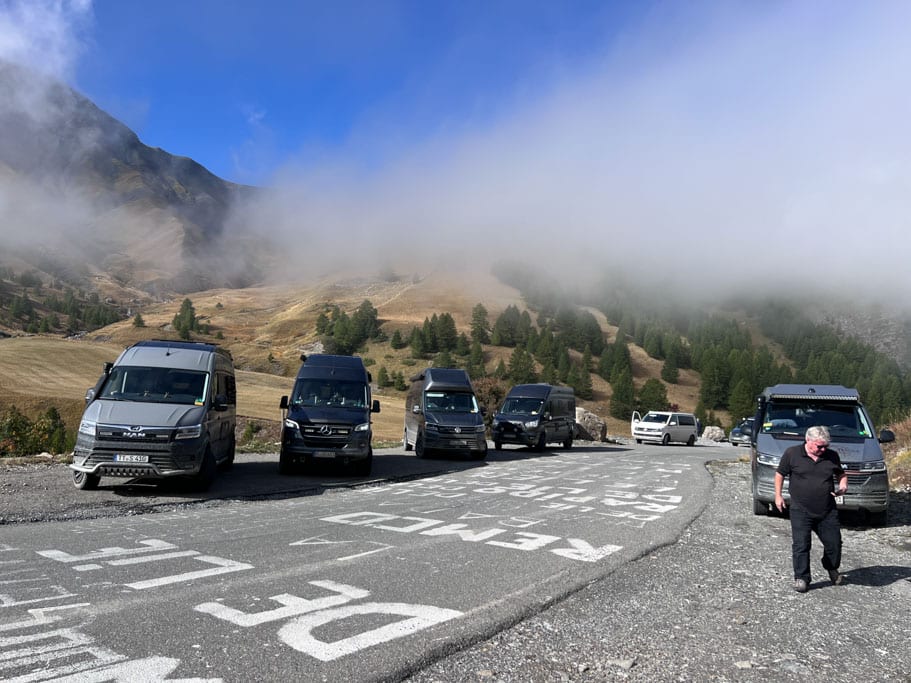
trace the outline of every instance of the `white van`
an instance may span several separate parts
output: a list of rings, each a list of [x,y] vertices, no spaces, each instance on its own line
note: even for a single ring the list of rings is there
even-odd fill
[[[667,445],[673,442],[684,443],[688,446],[693,446],[698,438],[698,427],[696,418],[693,414],[687,413],[664,411],[650,411],[642,418],[638,412],[634,412],[631,423],[631,432],[637,443],[655,443]]]

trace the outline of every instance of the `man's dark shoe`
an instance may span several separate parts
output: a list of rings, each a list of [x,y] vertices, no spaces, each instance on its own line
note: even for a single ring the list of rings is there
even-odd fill
[[[794,584],[794,589],[796,592],[803,593],[807,592],[808,588],[808,582],[802,579],[795,579]]]
[[[828,575],[833,585],[842,585],[844,582],[844,575],[840,574],[838,570],[832,569],[828,571]]]

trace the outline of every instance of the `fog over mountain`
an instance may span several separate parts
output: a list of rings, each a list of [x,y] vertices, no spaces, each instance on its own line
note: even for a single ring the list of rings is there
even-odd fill
[[[54,87],[33,89],[0,105],[9,124],[12,104],[39,117],[31,123],[58,135],[33,149],[5,136],[0,160],[2,240],[52,250],[62,235],[65,252],[77,247],[105,268],[119,254],[147,281],[172,282],[184,286],[272,279],[303,279],[335,269],[482,267],[500,258],[517,259],[586,282],[618,268],[656,288],[692,297],[715,299],[743,289],[754,294],[787,293],[824,307],[836,301],[877,302],[887,309],[905,307],[911,276],[904,264],[911,207],[908,122],[911,94],[905,83],[911,62],[911,46],[905,35],[911,16],[909,3],[810,3],[676,5],[657,3],[637,33],[609,44],[582,68],[565,69],[559,61],[538,65],[535,77],[506,92],[489,117],[438,122],[438,134],[412,139],[407,129],[382,111],[367,113],[343,144],[298,150],[260,192],[248,192],[212,176],[192,161],[147,148],[130,132],[98,111],[61,123]],[[22,43],[0,40],[0,55],[67,79],[88,31],[71,7],[19,28],[39,35],[52,59]],[[203,248],[214,234],[253,239],[259,248],[274,244],[273,261],[251,253],[251,243],[218,242],[228,248],[212,252]],[[65,178],[92,178],[76,193]],[[197,259],[217,255],[226,266]],[[59,174],[48,174],[48,163],[60,165]],[[100,119],[112,126],[99,134]]]

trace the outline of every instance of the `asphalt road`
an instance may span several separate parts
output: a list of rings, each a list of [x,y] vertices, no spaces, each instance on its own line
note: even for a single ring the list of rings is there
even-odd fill
[[[2,557],[12,570],[2,598],[9,639],[0,659],[14,681],[31,674],[36,661],[53,653],[37,680],[67,675],[96,676],[100,670],[126,672],[157,665],[174,677],[232,680],[398,680],[441,657],[503,630],[656,547],[673,542],[704,507],[712,483],[697,449],[607,447],[599,445],[537,454],[523,449],[494,452],[486,463],[422,460],[392,452],[378,455],[374,483],[355,487],[334,473],[286,478],[238,463],[219,484],[230,489],[236,479],[247,493],[265,494],[256,476],[278,481],[280,498],[240,502],[227,493],[217,505],[170,501],[181,508],[156,514],[104,516],[74,521],[19,524],[4,527]],[[108,486],[102,492],[75,492],[86,499],[126,494]],[[426,477],[411,471],[417,461],[421,469],[443,471]],[[382,478],[386,466],[397,472],[394,482]],[[297,485],[305,489],[299,496],[288,493]]]
[[[203,495],[103,480],[100,491],[80,492],[70,486],[65,468],[28,468],[0,473],[0,513],[7,522],[0,529],[0,676],[7,680],[398,680],[429,681],[778,680],[911,680],[908,547],[904,507],[887,530],[846,527],[847,586],[835,588],[820,580],[802,597],[790,591],[787,521],[750,515],[748,469],[728,446],[686,448],[600,444],[538,454],[523,450],[492,451],[487,463],[419,459],[398,450],[379,451],[371,479],[348,479],[332,469],[297,477],[278,477],[276,456],[244,456]]]

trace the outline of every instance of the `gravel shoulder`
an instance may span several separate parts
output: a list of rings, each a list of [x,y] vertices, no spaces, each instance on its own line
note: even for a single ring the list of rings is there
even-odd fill
[[[707,509],[676,543],[645,556],[571,596],[563,602],[483,642],[440,661],[407,679],[412,683],[484,681],[852,681],[911,681],[911,502],[907,493],[895,494],[888,527],[873,529],[846,515],[843,521],[843,571],[847,576],[846,585],[831,586],[819,562],[822,552],[814,535],[812,589],[804,595],[792,591],[789,520],[781,517],[753,517],[747,462],[718,462],[708,464],[716,484]]]

